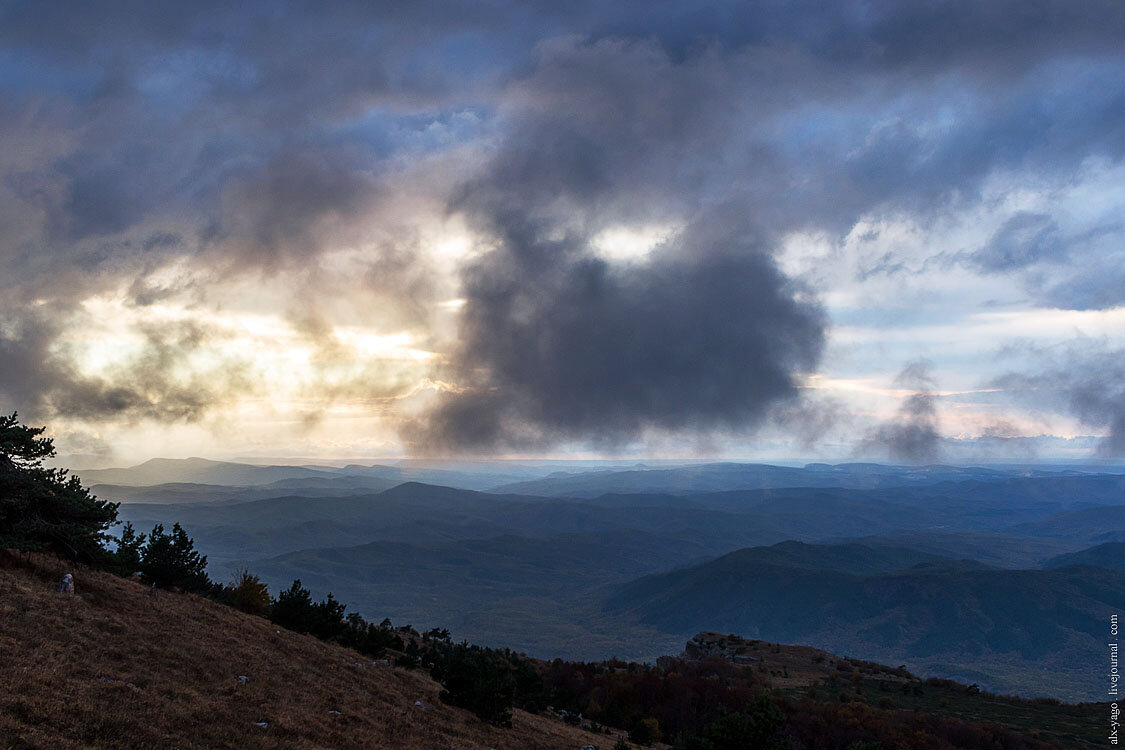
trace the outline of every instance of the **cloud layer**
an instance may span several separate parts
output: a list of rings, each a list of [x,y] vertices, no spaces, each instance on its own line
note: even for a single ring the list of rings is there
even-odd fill
[[[336,3],[329,6],[295,1],[278,3],[7,3],[0,12],[0,265],[0,406],[78,425],[200,422],[271,393],[275,413],[311,425],[345,403],[378,414],[383,429],[417,452],[543,449],[561,443],[616,450],[657,433],[691,438],[832,427],[800,387],[815,373],[915,390],[894,417],[893,397],[871,406],[834,393],[832,413],[852,409],[853,448],[883,446],[897,460],[934,460],[950,420],[926,383],[893,383],[900,362],[930,358],[929,376],[968,387],[990,382],[1052,400],[1052,408],[1107,434],[1103,450],[1118,454],[1120,370],[1109,365],[1125,342],[1111,337],[1088,357],[1102,366],[1066,383],[1051,365],[1006,376],[989,353],[1004,342],[983,337],[956,356],[934,330],[992,321],[998,308],[1036,316],[1064,311],[1116,314],[1125,302],[1125,195],[1120,188],[1125,152],[1125,7],[1114,0],[1016,2],[671,3]],[[623,258],[606,252],[603,237],[614,233],[635,239]],[[90,310],[126,311],[108,322]],[[1023,335],[1014,318],[1001,336]],[[1011,415],[976,414],[984,425]]]

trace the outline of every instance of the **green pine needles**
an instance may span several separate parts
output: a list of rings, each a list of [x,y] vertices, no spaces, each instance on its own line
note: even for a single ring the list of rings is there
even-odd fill
[[[19,422],[17,413],[0,416],[0,550],[13,549],[23,552],[51,552],[74,561],[103,564],[107,553],[103,545],[109,538],[106,532],[116,522],[118,504],[98,499],[65,469],[45,468],[43,461],[56,455],[52,440],[41,436],[46,428],[25,426]]]

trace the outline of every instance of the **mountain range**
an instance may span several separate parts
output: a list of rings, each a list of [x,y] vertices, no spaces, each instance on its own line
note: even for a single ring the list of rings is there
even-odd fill
[[[663,487],[661,491],[604,492],[593,496],[532,495],[534,481],[503,484],[504,493],[378,477],[385,467],[264,467],[190,462],[178,468],[180,479],[211,480],[220,475],[258,484],[224,485],[205,482],[98,486],[102,495],[122,501],[120,516],[145,531],[156,523],[181,522],[220,577],[247,566],[277,591],[298,577],[320,596],[330,591],[355,610],[427,627],[441,625],[477,642],[572,659],[655,658],[695,631],[716,629],[842,650],[850,655],[902,662],[926,674],[954,676],[999,689],[1074,699],[1096,697],[1085,652],[1114,598],[1121,596],[1115,550],[1082,550],[1125,538],[1125,476],[1061,470],[851,465],[800,468],[729,464],[611,470],[588,465],[560,476],[557,464],[533,469],[554,474],[535,481],[618,488]],[[136,483],[151,468],[112,479]],[[702,481],[726,489],[702,492],[689,487]],[[490,471],[472,466],[476,482]],[[848,486],[815,486],[832,478]]]

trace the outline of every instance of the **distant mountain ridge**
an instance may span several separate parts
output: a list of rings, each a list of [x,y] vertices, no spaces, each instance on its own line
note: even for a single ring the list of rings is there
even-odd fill
[[[672,468],[591,472],[519,482],[496,487],[494,491],[555,497],[595,497],[609,493],[620,494],[654,492],[682,494],[731,490],[818,487],[865,489],[934,484],[947,481],[981,480],[986,481],[1022,476],[1046,476],[1060,473],[1017,469],[1009,471],[982,467],[930,466],[897,466],[877,464],[809,464],[802,468],[731,462],[721,462]]]
[[[91,485],[90,489],[100,497],[118,502],[154,504],[235,503],[293,495],[312,497],[331,497],[380,492],[401,484],[399,480],[345,475],[334,477],[311,477],[283,479],[263,484],[245,486],[180,482],[136,486],[104,484]]]
[[[314,477],[328,479],[335,475],[331,471],[295,466],[259,466],[198,458],[178,459],[163,459],[157,458],[129,468],[88,470],[79,474],[86,484],[111,484],[129,486],[153,485],[174,482],[197,483],[233,486],[245,486],[262,485],[283,480]]]
[[[500,466],[490,472],[477,467],[470,471],[463,471],[407,462],[405,466],[351,464],[343,467],[306,465],[265,465],[213,460],[195,457],[184,459],[152,459],[134,467],[84,470],[78,473],[85,483],[135,487],[174,483],[208,484],[239,487],[258,486],[287,481],[308,480],[330,480],[349,477],[396,483],[415,481],[453,486],[466,489],[483,490],[532,475],[546,475],[550,468],[518,467],[511,468]]]

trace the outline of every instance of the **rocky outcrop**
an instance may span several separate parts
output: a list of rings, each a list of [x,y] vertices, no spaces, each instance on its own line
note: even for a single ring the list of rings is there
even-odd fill
[[[751,654],[751,646],[763,643],[759,641],[748,641],[733,635],[729,636],[708,632],[698,634],[688,641],[681,658],[687,661],[713,659],[720,659],[737,664],[748,664],[761,661],[760,657]]]

